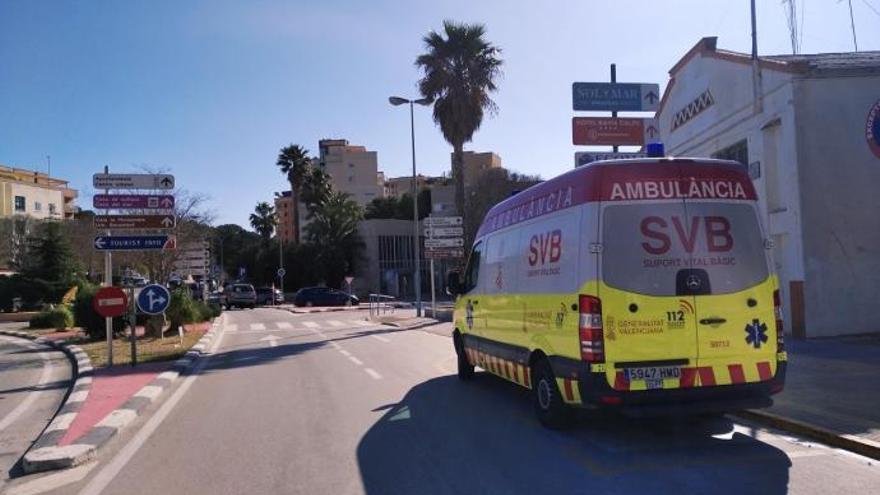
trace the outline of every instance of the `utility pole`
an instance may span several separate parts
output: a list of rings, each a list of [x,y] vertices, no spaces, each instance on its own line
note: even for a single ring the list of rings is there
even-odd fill
[[[616,83],[616,64],[612,63],[610,66],[610,80],[611,84]],[[613,145],[613,153],[617,153],[619,149],[618,145]],[[616,110],[612,110],[612,118],[616,118],[618,114]]]
[[[751,54],[752,68],[753,98],[753,110],[755,114],[763,112],[763,102],[761,76],[758,54],[756,23],[756,13],[755,0],[750,0],[751,14],[751,26],[752,48]]]
[[[113,352],[112,345],[113,321],[112,317],[105,317],[105,324],[106,338],[107,346],[108,366],[113,366]],[[111,250],[105,250],[104,269],[104,287],[112,287],[112,259]],[[109,174],[109,166],[104,166],[104,174]],[[110,236],[111,232],[107,230],[104,235]],[[109,194],[109,189],[105,189],[104,192],[105,195]],[[109,214],[110,210],[108,209],[106,213]]]
[[[850,14],[852,35],[854,46],[854,51],[858,52],[857,38],[856,34],[856,30],[854,22],[853,10],[852,5],[852,0],[848,0],[849,14]]]

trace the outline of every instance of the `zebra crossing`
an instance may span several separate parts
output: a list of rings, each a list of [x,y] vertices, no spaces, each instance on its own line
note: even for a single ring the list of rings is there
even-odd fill
[[[349,328],[381,327],[382,324],[361,320],[324,320],[322,321],[299,321],[295,322],[285,321],[280,321],[260,323],[238,324],[227,324],[225,330],[227,333],[238,333],[261,332],[284,330],[308,330],[310,331]]]

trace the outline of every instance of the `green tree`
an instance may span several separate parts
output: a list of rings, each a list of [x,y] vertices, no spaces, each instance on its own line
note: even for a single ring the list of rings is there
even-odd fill
[[[399,208],[399,200],[395,197],[376,197],[367,204],[364,215],[364,219],[389,219],[396,218]]]
[[[300,230],[299,219],[299,200],[300,202],[303,183],[311,167],[311,161],[308,156],[308,150],[301,146],[292,144],[281,149],[276,164],[286,176],[289,182],[293,196],[293,221],[294,243],[298,244],[300,242],[299,235]]]
[[[323,203],[328,199],[332,192],[332,184],[330,176],[322,169],[317,167],[310,167],[303,180],[301,195],[302,202],[306,205],[310,216],[315,207]]]
[[[62,226],[57,221],[45,221],[38,225],[28,240],[26,253],[21,268],[22,278],[35,284],[44,290],[49,302],[59,302],[65,292],[80,281],[79,267],[75,257],[69,240],[64,234]]]
[[[498,109],[488,94],[497,90],[496,81],[501,73],[500,49],[485,39],[485,26],[481,24],[464,24],[446,20],[443,24],[443,33],[432,31],[423,38],[426,52],[416,58],[416,65],[425,73],[419,83],[419,89],[423,97],[434,100],[433,115],[434,121],[438,124],[445,139],[453,148],[452,174],[455,182],[455,201],[458,212],[466,217],[463,162],[463,145],[472,140],[473,135],[481,125],[485,112],[493,113]]]
[[[362,208],[346,194],[341,192],[332,192],[324,202],[316,206],[313,212],[313,218],[305,228],[307,239],[317,250],[314,262],[323,268],[324,282],[333,287],[339,287],[346,275],[354,273],[364,245],[357,232],[357,224],[363,217]]]
[[[252,273],[257,264],[257,259],[262,242],[259,235],[234,224],[224,224],[213,229],[214,247],[218,257],[217,262],[222,264],[221,268],[227,276],[232,274],[232,279],[237,278],[239,267],[244,267],[248,273]],[[222,261],[220,255],[222,250]]]
[[[251,214],[249,218],[251,225],[264,241],[269,242],[276,226],[277,220],[273,206],[266,202],[261,202],[256,205],[254,213]]]

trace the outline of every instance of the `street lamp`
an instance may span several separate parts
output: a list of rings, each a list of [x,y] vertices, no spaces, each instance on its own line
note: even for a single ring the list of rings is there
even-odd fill
[[[415,104],[426,106],[431,104],[433,100],[426,98],[412,100],[395,96],[391,96],[388,101],[394,106],[409,104],[411,121],[412,174],[412,185],[413,209],[414,213],[413,230],[414,259],[415,269],[414,279],[416,294],[416,315],[422,317],[421,296],[420,257],[419,232],[418,205],[415,145],[414,122],[413,109]]]

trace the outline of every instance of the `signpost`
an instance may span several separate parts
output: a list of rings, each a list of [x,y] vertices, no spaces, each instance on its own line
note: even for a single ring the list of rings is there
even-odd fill
[[[171,250],[176,249],[176,236],[172,235],[138,235],[136,236],[96,236],[94,242],[95,249],[101,251],[120,251],[143,250]]]
[[[168,215],[96,215],[94,218],[94,228],[103,230],[108,229],[169,229],[176,226],[176,218],[174,214]]]
[[[572,117],[572,135],[573,145],[626,145],[641,146],[659,136],[659,131],[653,118],[628,118],[606,117]]]
[[[172,194],[110,194],[110,189],[172,190],[175,186],[174,176],[169,174],[111,174],[105,165],[103,173],[93,174],[93,188],[105,190],[103,194],[93,196],[93,206],[105,210],[105,214],[94,216],[94,225],[96,229],[105,231],[105,235],[95,236],[94,249],[105,252],[104,280],[105,290],[112,291],[112,251],[169,250],[176,248],[176,236],[168,234],[148,235],[113,236],[111,231],[132,229],[145,230],[170,230],[176,226],[176,217],[173,213],[165,214],[144,214],[143,210],[170,210],[176,205]],[[153,315],[163,313],[170,302],[170,293],[161,285],[151,285],[142,290],[136,301],[138,307],[145,313]],[[135,305],[132,300],[130,317],[131,363],[134,367],[137,362],[136,344]],[[106,316],[108,361],[112,366],[112,320]],[[119,298],[107,298],[113,303],[104,303],[109,307],[117,308],[114,304]],[[122,304],[118,314],[124,313],[127,304]],[[130,287],[131,299],[134,300],[134,287]],[[123,296],[122,300],[127,303],[124,292],[116,288]],[[109,214],[113,209],[118,214]],[[96,311],[102,314],[96,304]]]
[[[175,184],[174,176],[169,174],[111,174],[106,173],[93,175],[93,187],[96,189],[156,189],[169,190],[174,188]]]
[[[463,239],[460,237],[453,238],[430,238],[425,240],[425,248],[448,248],[463,247]]]
[[[647,156],[647,153],[635,152],[628,153],[626,152],[575,152],[575,167],[579,167],[595,161],[617,159],[624,159],[643,158]]]
[[[429,227],[424,229],[424,235],[427,237],[440,237],[463,236],[464,232],[463,227]]]
[[[158,284],[152,284],[143,288],[136,299],[138,308],[144,313],[151,315],[158,315],[164,313],[170,304],[171,296],[167,288]]]
[[[453,216],[451,217],[428,217],[423,220],[425,227],[453,227],[462,225],[462,216]]]
[[[351,295],[352,293],[351,285],[354,279],[354,277],[352,276],[347,276],[346,275],[345,280],[348,286],[348,294]]]
[[[627,83],[575,82],[572,86],[573,111],[658,111],[660,99],[659,85],[648,83]]]
[[[126,313],[128,306],[128,298],[124,290],[118,287],[102,287],[96,293],[93,299],[93,309],[101,316],[107,318],[119,317]]]
[[[129,194],[112,195],[108,194],[97,194],[93,196],[93,207],[100,209],[172,209],[175,204],[175,198],[171,195],[151,195]]]
[[[464,248],[427,248],[425,251],[426,258],[433,259],[456,258],[464,258]]]

